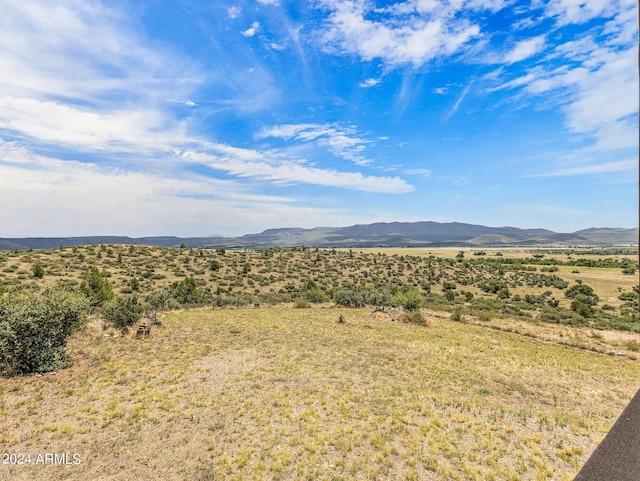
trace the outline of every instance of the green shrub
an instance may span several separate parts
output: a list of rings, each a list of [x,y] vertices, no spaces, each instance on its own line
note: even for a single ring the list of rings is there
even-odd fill
[[[419,310],[414,310],[402,314],[399,319],[401,321],[405,323],[413,324],[423,326],[427,326],[428,324],[426,320],[422,314]]]
[[[147,304],[146,309],[146,316],[151,320],[153,324],[157,325],[159,324],[158,317],[158,313],[165,310],[173,309],[179,307],[178,302],[173,298],[168,290],[165,289],[160,291],[154,291],[149,294],[145,300]]]
[[[310,302],[315,303],[319,303],[328,302],[330,299],[329,295],[323,290],[317,287],[306,289],[302,293],[303,297]]]
[[[192,305],[205,304],[207,301],[206,293],[200,288],[198,286],[196,279],[193,277],[185,277],[182,281],[173,283],[171,289],[171,295],[177,302],[183,305]]]
[[[242,294],[236,295],[221,294],[216,296],[213,300],[213,304],[218,307],[231,306],[241,307],[250,304],[253,300],[252,298]]]
[[[576,298],[572,301],[571,306],[571,310],[577,313],[586,318],[592,317],[594,314],[594,310],[591,305]]]
[[[417,289],[411,288],[403,292],[399,293],[395,296],[397,300],[397,304],[403,307],[407,311],[416,311],[421,308],[424,304],[424,298]]]
[[[587,304],[591,306],[596,305],[599,301],[599,297],[596,295],[591,287],[585,284],[580,284],[575,285],[571,287],[565,292],[565,296],[569,299],[576,299],[581,302]]]
[[[311,306],[309,302],[306,298],[305,298],[300,297],[295,299],[294,303],[294,307],[297,308],[310,308]]]
[[[618,297],[618,299],[622,300],[627,301],[638,299],[638,293],[631,291],[633,292],[625,292],[621,293]]]
[[[635,352],[640,352],[640,342],[634,340],[630,340],[625,343],[625,347],[626,346],[628,350]]]
[[[114,298],[114,293],[112,287],[106,277],[105,272],[101,272],[96,266],[89,266],[83,274],[82,277],[83,282],[80,287],[81,291],[85,294],[89,301],[90,308],[93,311],[101,306],[106,302]]]
[[[451,320],[452,320],[456,322],[460,322],[465,323],[466,321],[465,317],[462,312],[462,308],[460,306],[456,306],[458,307],[455,307],[453,312],[451,315]]]
[[[366,305],[366,301],[365,297],[355,289],[344,288],[346,289],[340,289],[335,291],[333,295],[333,301],[337,304],[347,307],[352,308],[357,308],[362,307]]]
[[[33,277],[36,278],[43,278],[45,273],[44,268],[39,264],[37,264],[33,266]]]
[[[8,375],[18,375],[36,372],[45,372],[69,366],[65,350],[68,337],[76,330],[82,327],[86,321],[86,313],[89,307],[85,298],[65,291],[49,290],[37,295],[23,292],[10,295],[0,301],[0,371]]]
[[[108,322],[112,323],[116,328],[121,329],[134,325],[141,319],[144,311],[144,306],[139,303],[137,297],[128,297],[118,297],[106,303],[103,308],[102,311],[103,318]]]

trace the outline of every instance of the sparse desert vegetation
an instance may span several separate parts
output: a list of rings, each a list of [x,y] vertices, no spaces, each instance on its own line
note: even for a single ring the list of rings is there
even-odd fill
[[[2,380],[1,451],[33,453],[49,450],[80,454],[82,464],[67,466],[1,466],[5,479],[40,479],[383,479],[521,480],[572,479],[636,389],[640,368],[636,361],[580,350],[440,318],[430,318],[429,328],[393,321],[388,314],[367,309],[322,308],[298,309],[278,307],[241,309],[196,309],[165,314],[150,338],[141,341],[121,336],[98,320],[72,339],[70,346],[74,367],[52,374]]]
[[[558,253],[535,251],[512,257],[485,250],[481,256],[469,251],[441,257],[436,250],[417,255],[407,248],[401,252],[298,249],[239,251],[103,245],[36,251],[16,251],[0,254],[3,300],[60,292],[78,302],[82,295],[89,320],[87,327],[70,334],[66,351],[73,367],[36,375],[0,379],[0,449],[7,453],[77,453],[82,462],[68,465],[0,465],[0,476],[9,479],[262,479],[571,480],[637,389],[640,376],[636,277],[622,272],[636,267],[632,252]],[[122,327],[133,325],[143,316],[154,325],[150,337],[142,340],[121,333]]]
[[[53,286],[83,292],[89,299],[95,312],[115,295],[135,297],[142,301],[165,299],[164,307],[209,305],[238,307],[308,301],[313,304],[332,302],[349,307],[376,306],[401,306],[406,299],[435,310],[452,310],[458,305],[467,316],[498,318],[504,317],[600,329],[638,331],[638,277],[627,273],[637,269],[637,248],[588,249],[470,250],[451,249],[327,250],[302,248],[249,250],[166,248],[129,245],[97,245],[38,251],[13,251],[0,254],[0,289],[6,291],[14,289],[37,291]]]

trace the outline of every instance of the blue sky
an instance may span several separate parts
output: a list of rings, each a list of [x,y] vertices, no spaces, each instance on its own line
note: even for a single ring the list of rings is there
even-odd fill
[[[571,231],[594,226],[633,227],[638,225],[638,130],[637,5],[635,0],[431,0],[381,1],[337,0],[121,1],[67,0],[63,2],[0,0],[0,236],[132,235],[238,235],[275,227],[344,226],[359,223],[426,220]]]

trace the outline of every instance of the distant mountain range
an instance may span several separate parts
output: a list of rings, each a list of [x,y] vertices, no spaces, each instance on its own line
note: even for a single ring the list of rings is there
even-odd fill
[[[638,245],[638,228],[592,228],[569,233],[558,233],[544,229],[522,229],[511,227],[491,227],[461,223],[416,222],[412,223],[392,222],[344,227],[290,228],[269,229],[257,234],[249,234],[239,237],[216,237],[184,238],[167,236],[134,238],[118,236],[98,236],[54,238],[0,238],[0,250],[44,249],[87,244],[131,244],[176,247],[183,244],[187,247],[232,247],[243,248],[304,246],[313,247],[428,247],[449,246],[473,248],[477,247],[536,246],[621,246]]]

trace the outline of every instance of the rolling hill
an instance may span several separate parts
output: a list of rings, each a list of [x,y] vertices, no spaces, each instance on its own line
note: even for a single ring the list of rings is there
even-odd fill
[[[343,227],[291,228],[269,229],[259,233],[235,237],[196,237],[186,238],[167,236],[133,238],[124,236],[45,237],[37,238],[0,238],[0,250],[45,249],[67,246],[90,244],[132,244],[162,246],[213,247],[237,247],[242,248],[299,246],[318,247],[404,247],[451,246],[470,247],[511,246],[539,246],[543,245],[566,246],[620,246],[638,245],[638,228],[591,228],[569,233],[558,233],[545,229],[523,229],[511,227],[491,227],[461,223],[442,223],[430,222],[403,222],[381,223]]]

